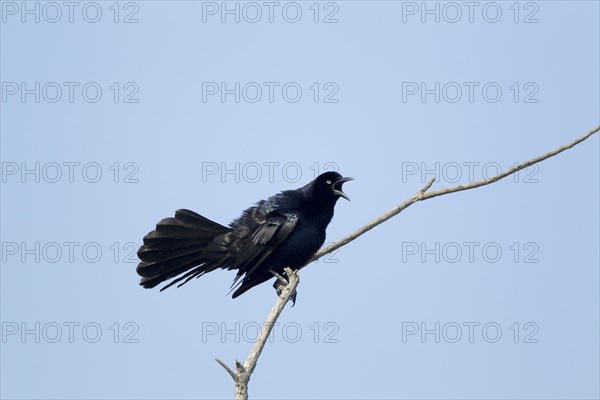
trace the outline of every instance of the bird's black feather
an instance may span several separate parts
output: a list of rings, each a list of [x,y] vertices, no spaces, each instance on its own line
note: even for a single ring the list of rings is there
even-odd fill
[[[190,210],[177,210],[174,218],[165,218],[158,223],[155,230],[148,233],[138,252],[140,260],[137,271],[142,278],[140,284],[148,289],[175,277],[163,290],[177,283],[181,286],[194,278],[216,269],[236,270],[233,298],[237,297],[253,287],[274,277],[273,272],[283,276],[285,266],[295,270],[304,266],[325,241],[325,231],[333,216],[334,207],[339,197],[347,197],[342,191],[342,184],[352,178],[344,178],[336,172],[326,172],[302,188],[285,191],[260,202],[244,211],[241,216],[226,227],[210,220]]]

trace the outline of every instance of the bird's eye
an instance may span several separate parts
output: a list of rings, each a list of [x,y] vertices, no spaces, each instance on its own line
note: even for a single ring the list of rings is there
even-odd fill
[[[327,180],[326,183],[329,185],[331,185],[332,181],[331,183],[331,180]]]

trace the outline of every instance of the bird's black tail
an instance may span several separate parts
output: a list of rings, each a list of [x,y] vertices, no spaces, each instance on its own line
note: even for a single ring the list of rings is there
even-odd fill
[[[176,211],[174,218],[165,218],[156,225],[156,229],[145,236],[144,241],[137,254],[141,261],[137,268],[137,272],[142,278],[140,284],[146,288],[152,288],[165,281],[185,273],[160,290],[163,290],[185,279],[181,286],[193,278],[223,266],[226,256],[226,246],[219,246],[220,242],[227,242],[227,233],[231,232],[231,229],[214,222],[190,210],[181,209]]]

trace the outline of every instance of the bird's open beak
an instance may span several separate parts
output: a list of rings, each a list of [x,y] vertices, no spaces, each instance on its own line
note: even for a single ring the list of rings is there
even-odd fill
[[[355,179],[351,177],[344,177],[337,181],[334,185],[334,187],[338,186],[339,184],[339,189],[335,189],[333,190],[334,194],[335,194],[349,201],[351,201],[351,199],[343,192],[341,187],[343,183],[353,180]]]

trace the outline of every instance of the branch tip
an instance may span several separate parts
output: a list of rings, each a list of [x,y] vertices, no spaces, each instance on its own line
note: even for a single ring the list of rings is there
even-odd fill
[[[435,178],[431,178],[426,184],[420,191],[421,194],[423,194],[429,190],[435,181]]]
[[[215,358],[215,361],[221,365],[230,375],[233,379],[235,382],[237,379],[236,374],[221,360],[219,358]]]

